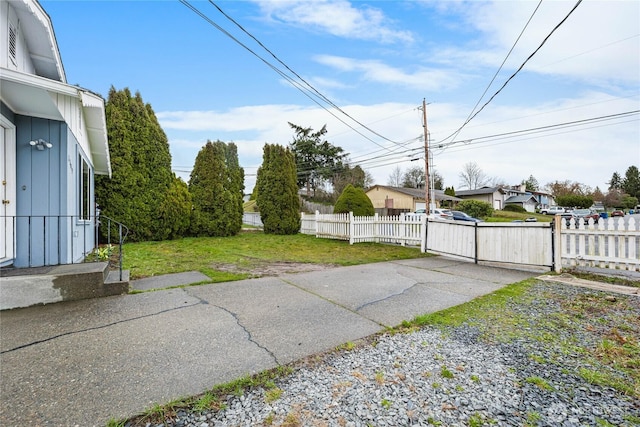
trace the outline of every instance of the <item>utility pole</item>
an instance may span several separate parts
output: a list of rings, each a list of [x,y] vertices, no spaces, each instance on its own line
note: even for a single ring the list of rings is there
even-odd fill
[[[427,125],[426,100],[423,98],[422,108],[423,116],[424,139],[425,149],[425,211],[427,215],[430,213],[430,203],[429,168],[429,149],[428,130]]]

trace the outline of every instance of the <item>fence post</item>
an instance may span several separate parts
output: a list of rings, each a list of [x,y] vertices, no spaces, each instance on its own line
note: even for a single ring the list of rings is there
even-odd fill
[[[319,211],[317,210],[315,211],[314,222],[315,233],[316,239],[318,236],[318,227]]]
[[[478,265],[478,223],[474,221],[474,263]]]
[[[421,217],[421,233],[420,231],[421,239],[421,252],[424,253],[427,251],[427,239],[428,221],[428,217],[429,216],[425,215]]]
[[[352,245],[354,244],[354,216],[352,211],[350,211],[348,215],[349,215],[349,228],[348,232],[349,238],[349,244]]]
[[[563,219],[561,215],[556,215],[552,224],[551,229],[554,236],[553,241],[553,253],[554,259],[553,258],[554,271],[559,274],[562,270],[562,234],[561,232]]]
[[[379,243],[381,239],[380,240],[381,232],[381,227],[379,214],[376,211],[374,214],[374,222],[373,227],[374,241],[375,243]]]

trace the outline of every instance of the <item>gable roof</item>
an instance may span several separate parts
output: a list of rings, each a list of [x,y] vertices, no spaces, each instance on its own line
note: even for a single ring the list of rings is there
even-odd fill
[[[483,187],[478,189],[468,190],[456,191],[456,196],[467,196],[472,195],[491,194],[496,192],[505,193],[504,189],[500,187]]]
[[[49,17],[38,2],[34,0],[16,0],[9,3],[19,18],[22,35],[25,39],[25,47],[35,67],[35,75],[5,68],[0,72],[0,98],[14,113],[34,117],[63,121],[69,124],[77,119],[58,102],[59,95],[75,98],[80,104],[87,136],[87,141],[95,174],[111,175],[111,168],[107,134],[104,99],[85,89],[67,84],[66,79],[52,25]],[[78,140],[83,135],[75,135]]]
[[[526,195],[522,195],[512,196],[506,199],[504,203],[506,204],[513,203],[525,203],[531,200],[533,200],[537,204],[537,200],[534,196],[530,194],[524,194]]]
[[[66,84],[66,77],[59,51],[51,20],[37,0],[14,0],[9,3],[19,19],[22,36],[24,37],[30,58],[35,68],[36,75],[61,82]]]

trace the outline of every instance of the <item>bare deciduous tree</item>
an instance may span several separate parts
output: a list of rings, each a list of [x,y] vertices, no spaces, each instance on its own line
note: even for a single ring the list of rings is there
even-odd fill
[[[392,170],[392,171],[388,178],[387,185],[394,187],[401,187],[402,185],[402,180],[403,174],[401,168],[397,165],[396,168]]]
[[[463,170],[459,175],[461,187],[473,190],[480,188],[488,184],[490,180],[487,176],[478,165],[474,162],[469,162],[464,165]]]

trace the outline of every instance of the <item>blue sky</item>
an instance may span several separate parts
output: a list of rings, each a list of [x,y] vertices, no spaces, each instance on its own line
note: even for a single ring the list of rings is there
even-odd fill
[[[452,139],[446,139],[464,123],[530,18],[529,24],[480,104],[484,104],[535,50],[576,4],[572,1],[542,1],[534,14],[539,1],[396,1],[294,0],[218,1],[214,3],[275,54],[284,63],[353,118],[387,139],[371,133],[337,110],[321,102],[321,108],[261,61],[179,1],[40,1],[52,20],[68,81],[106,96],[110,87],[138,92],[152,106],[169,139],[174,168],[186,181],[198,151],[208,139],[237,143],[247,191],[252,190],[264,143],[290,144],[294,135],[286,122],[319,129],[326,124],[328,141],[348,151],[353,165],[359,164],[373,176],[375,183],[385,185],[393,169],[424,165],[421,113],[417,108],[426,98],[434,168],[443,176],[445,185],[461,189],[459,175],[466,163],[474,162],[492,179],[514,185],[532,175],[543,185],[556,180],[570,180],[605,189],[613,171],[623,175],[629,165],[640,165],[640,114],[505,139],[488,136],[640,110],[640,1],[583,1],[525,66],[487,106]],[[267,61],[285,68],[206,0],[188,2]]]

